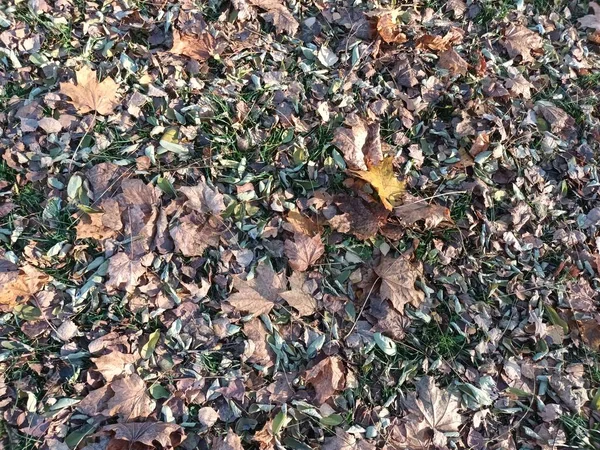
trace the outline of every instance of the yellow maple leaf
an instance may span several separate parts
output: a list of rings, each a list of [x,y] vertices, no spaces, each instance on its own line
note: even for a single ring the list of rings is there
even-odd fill
[[[85,114],[91,111],[95,111],[99,114],[104,115],[111,115],[119,102],[117,91],[119,86],[112,78],[108,77],[99,83],[96,76],[96,72],[85,66],[76,72],[77,86],[73,83],[60,83],[60,92],[70,98],[72,103],[80,114]]]
[[[370,183],[379,196],[382,203],[386,209],[391,210],[398,204],[401,196],[404,191],[405,186],[403,182],[397,179],[393,169],[393,157],[387,157],[379,164],[375,166],[370,166],[367,171],[351,171],[352,174]]]

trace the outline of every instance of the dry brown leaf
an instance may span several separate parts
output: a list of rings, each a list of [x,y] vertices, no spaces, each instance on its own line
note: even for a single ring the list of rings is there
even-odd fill
[[[210,187],[204,181],[200,181],[194,186],[186,186],[179,188],[179,191],[183,193],[188,199],[185,206],[197,212],[218,215],[225,210],[224,198],[222,194],[215,189]]]
[[[273,420],[268,420],[262,429],[255,433],[253,437],[253,441],[257,442],[260,450],[275,450],[276,439],[273,433]]]
[[[293,210],[289,212],[287,216],[287,222],[291,225],[291,229],[289,231],[305,234],[309,236],[314,236],[318,234],[321,234],[323,230],[323,226],[312,219],[302,214],[298,211]]]
[[[41,290],[50,280],[49,276],[30,265],[26,264],[20,268],[9,261],[2,259],[0,261],[0,311],[11,311],[20,301],[24,302]]]
[[[308,316],[314,314],[316,310],[317,306],[315,299],[310,295],[300,290],[296,289],[280,293],[280,295],[288,304],[294,308],[299,312],[300,316]]]
[[[600,315],[595,314],[593,318],[578,320],[576,322],[579,329],[580,335],[584,343],[590,348],[595,351],[600,351]]]
[[[154,410],[155,406],[155,402],[151,399],[146,390],[146,383],[135,373],[131,375],[120,379],[115,380],[108,385],[115,395],[106,403],[107,407],[105,411],[106,415],[113,416],[118,415],[127,420],[133,420],[137,418],[147,418]]]
[[[464,33],[462,30],[453,27],[443,36],[432,35],[426,34],[420,37],[416,41],[416,48],[432,50],[438,52],[445,52],[451,49],[453,45],[460,43],[462,41]]]
[[[352,174],[370,183],[379,196],[381,202],[387,210],[391,210],[398,204],[405,187],[404,183],[398,180],[394,172],[393,163],[393,157],[387,157],[378,165],[369,167],[368,171],[351,171]]]
[[[118,90],[119,86],[112,78],[108,77],[104,79],[100,84],[97,80],[96,72],[84,65],[80,70],[76,72],[77,86],[73,83],[60,83],[60,92],[70,97],[73,104],[79,113],[84,114],[94,111],[102,115],[110,115],[119,104]]]
[[[377,445],[364,439],[358,439],[352,434],[345,431],[341,428],[336,428],[336,435],[326,439],[321,448],[321,450],[375,450]]]
[[[146,270],[139,260],[131,260],[128,254],[124,252],[120,252],[110,258],[107,273],[110,278],[105,284],[106,289],[108,293],[113,293],[119,290],[123,290],[129,292],[137,287],[140,277],[144,275]]]
[[[175,423],[153,422],[129,422],[127,423],[120,423],[104,426],[102,430],[114,433],[114,439],[128,442],[123,448],[138,448],[133,444],[140,443],[154,449],[158,442],[164,449],[169,449],[178,446],[183,440],[185,436],[183,428]]]
[[[243,450],[242,442],[240,438],[233,430],[229,429],[227,435],[215,439],[211,448],[213,450]]]
[[[383,159],[380,136],[380,127],[378,123],[369,124],[364,120],[353,114],[346,119],[346,123],[352,128],[341,127],[337,128],[334,133],[333,144],[342,151],[344,158],[350,169],[367,171],[369,165],[378,165]]]
[[[200,36],[194,36],[186,34],[183,34],[176,30],[173,30],[173,45],[169,52],[173,54],[186,56],[199,61],[205,61],[216,54],[216,50],[215,46],[216,42],[213,36],[207,31],[202,32]]]
[[[399,218],[401,224],[405,226],[411,226],[420,221],[424,221],[425,229],[431,229],[436,227],[443,223],[451,224],[453,222],[450,216],[450,210],[445,207],[421,201],[415,197],[405,195],[404,199],[404,203],[400,206],[394,209],[394,215]]]
[[[294,233],[294,241],[286,240],[284,245],[286,257],[288,257],[290,266],[295,270],[301,271],[305,271],[321,257],[324,253],[325,249],[319,235],[312,237],[299,233]]]
[[[323,404],[337,392],[345,389],[345,368],[343,362],[339,359],[335,357],[329,356],[307,371],[305,378],[306,382],[314,388],[316,394],[315,399],[318,404]]]
[[[245,312],[256,315],[267,314],[274,306],[275,303],[265,298],[258,292],[246,281],[238,277],[233,277],[233,286],[238,292],[232,294],[228,297],[227,302],[238,311]]]
[[[106,406],[108,401],[114,395],[108,384],[100,388],[90,391],[76,406],[77,410],[90,417],[95,417],[106,413]]]
[[[273,366],[276,358],[273,351],[267,342],[268,333],[262,321],[258,317],[244,323],[243,329],[244,333],[253,346],[248,354],[244,353],[249,362],[257,364],[267,368]]]
[[[127,366],[134,363],[139,360],[139,356],[135,354],[127,354],[117,351],[113,351],[97,358],[92,358],[92,362],[96,365],[96,369],[101,373],[107,382],[110,382],[117,377],[121,376],[125,371]]]
[[[413,424],[412,428],[406,430],[415,433],[422,437],[429,436],[430,444],[437,448],[445,447],[447,443],[447,438],[445,433],[457,432],[462,422],[462,417],[458,410],[460,406],[460,401],[446,390],[441,390],[436,386],[434,378],[430,377],[423,377],[416,385],[416,393],[410,393],[406,403],[407,408],[411,413],[406,419],[407,424]],[[429,433],[423,433],[424,429],[428,429]]]
[[[279,293],[286,290],[287,282],[286,277],[284,273],[276,273],[269,264],[260,261],[255,271],[255,277],[248,282],[249,286],[269,301],[276,303],[279,297]]]
[[[292,36],[296,34],[299,24],[286,7],[282,4],[281,0],[248,0],[251,4],[260,8],[267,12],[263,15],[268,22],[272,22],[277,32],[280,33],[284,32]]]
[[[472,144],[470,151],[471,156],[475,157],[480,153],[487,150],[490,145],[490,134],[486,132],[478,133],[475,139]]]
[[[201,214],[194,212],[180,218],[179,223],[170,229],[170,235],[175,246],[175,251],[189,257],[198,256],[202,256],[205,250],[209,247],[213,247],[218,246],[222,230],[222,223],[216,218],[212,217],[206,218]]]
[[[82,213],[76,225],[77,239],[91,239],[102,240],[115,237],[117,236],[118,231],[122,230],[123,226],[121,219],[121,212],[117,201],[112,198],[106,198],[101,201],[99,205],[100,211],[96,213]]]
[[[399,44],[407,42],[407,36],[401,31],[402,25],[401,21],[399,18],[400,11],[393,10],[391,11],[387,11],[379,16],[377,24],[377,32],[386,43],[390,44],[394,43]]]
[[[600,31],[600,5],[596,2],[590,2],[589,6],[594,12],[593,14],[589,14],[578,19],[580,26],[584,28],[591,28],[597,30],[595,31]]]
[[[411,263],[404,255],[395,258],[388,256],[384,257],[379,265],[375,268],[375,272],[381,279],[381,283],[380,294],[382,298],[390,300],[392,304],[400,313],[404,313],[404,305],[411,304],[417,309],[424,300],[424,293],[415,287],[415,283],[422,274],[422,266],[419,262]]]
[[[376,236],[381,225],[385,223],[389,213],[385,208],[377,204],[367,204],[361,199],[344,195],[340,195],[335,197],[335,205],[342,213],[335,216],[329,220],[329,224],[339,232],[351,234],[362,240],[366,240]]]
[[[214,408],[207,406],[208,407],[203,407],[199,409],[198,414],[198,421],[203,425],[208,428],[210,428],[217,422],[219,417],[218,412]]]
[[[542,54],[543,41],[542,37],[538,34],[521,25],[513,25],[511,24],[506,31],[504,37],[501,43],[506,49],[510,57],[513,58],[520,55],[523,62],[531,62],[535,61],[534,55]]]
[[[448,70],[451,74],[456,75],[464,75],[467,73],[469,65],[454,49],[450,48],[439,55],[439,59],[438,64],[441,68]]]

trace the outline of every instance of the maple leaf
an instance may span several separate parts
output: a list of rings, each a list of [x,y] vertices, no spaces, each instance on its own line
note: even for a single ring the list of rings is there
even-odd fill
[[[173,240],[176,251],[181,253],[185,256],[202,256],[205,250],[209,247],[214,247],[218,245],[221,236],[222,228],[222,223],[217,219],[213,217],[206,219],[203,215],[193,212],[192,213],[181,217],[178,224],[174,226],[170,229],[170,235]]]
[[[296,34],[299,24],[293,16],[281,2],[277,0],[249,0],[251,4],[267,11],[264,15],[266,20],[273,23],[277,32],[280,33],[284,32],[292,36]]]
[[[111,416],[119,414],[127,420],[138,418],[144,418],[150,415],[154,410],[155,406],[155,402],[151,399],[146,390],[146,383],[135,373],[130,376],[114,380],[110,383],[109,387],[114,394],[107,403],[105,413]]]
[[[375,273],[381,278],[381,283],[380,294],[382,298],[390,300],[392,304],[399,312],[403,313],[405,305],[410,303],[417,309],[424,300],[424,293],[415,288],[415,283],[422,274],[422,268],[420,263],[412,263],[403,256],[395,258],[386,255],[375,269]]]
[[[319,404],[323,404],[337,392],[345,388],[345,368],[343,363],[340,359],[330,356],[321,361],[305,373],[305,378],[307,383],[313,386],[316,394],[315,399]]]
[[[274,302],[266,299],[258,292],[246,281],[238,277],[233,277],[233,286],[238,292],[233,294],[228,297],[227,302],[237,310],[255,315],[266,314],[273,308]]]
[[[102,115],[109,115],[113,113],[116,106],[119,105],[118,92],[119,85],[112,78],[108,77],[98,84],[96,72],[84,65],[80,70],[76,72],[77,85],[71,82],[65,83],[60,83],[60,92],[70,97],[73,104],[79,113],[84,114],[94,111]]]
[[[329,220],[329,224],[339,232],[352,234],[361,240],[367,240],[377,235],[381,224],[384,224],[390,212],[379,204],[366,204],[361,198],[354,198],[347,195],[337,195],[334,202],[336,206],[342,213],[335,216]]]
[[[29,264],[19,267],[6,259],[0,259],[0,311],[9,311],[17,305],[19,300],[26,301],[38,292],[50,281],[50,277]]]
[[[243,450],[242,442],[240,438],[233,430],[229,429],[227,435],[222,437],[217,438],[213,443],[211,448],[214,450]]]
[[[390,11],[386,11],[379,16],[377,23],[377,32],[386,43],[390,44],[394,43],[399,44],[407,42],[407,35],[401,32],[402,22],[398,20],[400,13],[397,9]]]
[[[393,157],[387,157],[378,165],[369,167],[368,171],[351,171],[352,174],[370,183],[379,195],[380,200],[386,209],[392,210],[395,205],[399,201],[400,197],[404,191],[404,183],[397,179],[393,167]]]
[[[543,46],[543,40],[540,35],[521,25],[510,25],[506,31],[504,37],[501,43],[506,49],[510,57],[513,58],[520,55],[523,62],[531,62],[535,61],[533,55],[539,53]]]
[[[376,165],[380,163],[383,158],[382,153],[380,135],[380,127],[378,123],[369,124],[364,120],[353,114],[346,119],[345,123],[351,126],[352,128],[340,127],[335,130],[334,135],[333,144],[342,151],[344,158],[350,169],[361,170],[367,171],[369,165]]]
[[[291,229],[285,228],[290,231],[295,232],[302,233],[310,236],[314,236],[321,233],[323,230],[323,226],[319,223],[295,210],[289,212],[286,219],[289,224]]]
[[[194,186],[186,186],[179,188],[179,191],[183,193],[189,200],[183,205],[195,211],[205,213],[209,213],[217,215],[225,210],[224,198],[222,194],[215,189],[210,187],[204,181],[200,181]]]
[[[280,293],[280,295],[288,304],[294,308],[299,312],[300,316],[308,316],[314,314],[316,310],[317,306],[316,302],[314,297],[298,289],[292,290]]]
[[[593,9],[594,13],[593,14],[589,14],[578,19],[580,25],[585,28],[591,28],[597,30],[595,31],[600,31],[600,5],[596,2],[590,2],[589,7]]]
[[[406,407],[411,413],[406,419],[407,424],[413,424],[412,429],[406,429],[410,434],[418,433],[420,437],[430,436],[431,443],[436,447],[445,447],[447,440],[445,433],[457,432],[462,422],[462,417],[458,411],[460,404],[458,398],[454,397],[446,390],[441,390],[436,386],[434,378],[426,376],[422,378],[416,385],[416,393],[411,393],[406,402]],[[423,433],[427,429],[430,433]]]
[[[126,252],[120,252],[110,258],[107,272],[110,278],[105,284],[106,289],[108,293],[113,293],[118,290],[122,290],[129,291],[135,289],[141,276],[145,274],[146,270],[139,260],[132,260]]]
[[[127,366],[136,362],[140,358],[135,354],[127,354],[117,351],[113,351],[97,358],[92,358],[92,362],[96,365],[97,370],[101,373],[107,382],[110,382],[117,377],[123,374]]]
[[[469,65],[452,47],[439,55],[439,59],[438,64],[441,68],[448,70],[452,74],[464,75],[467,73]]]
[[[176,447],[182,442],[185,435],[182,427],[174,423],[154,422],[129,422],[103,426],[102,430],[114,433],[113,440],[124,441],[129,444],[123,443],[122,449],[133,448],[139,448],[134,444],[142,444],[151,448],[156,448],[156,443],[160,444],[163,449],[167,449]],[[117,442],[111,442],[108,447],[112,449],[120,448]]]
[[[178,55],[182,55],[200,61],[206,61],[212,56],[216,56],[216,51],[215,46],[216,42],[213,36],[207,31],[202,32],[199,36],[192,36],[187,34],[183,34],[176,30],[173,30],[173,45],[169,52]]]
[[[290,266],[295,270],[301,271],[305,271],[321,257],[324,253],[325,249],[319,235],[311,237],[301,233],[294,233],[294,241],[286,240],[284,246],[286,256],[288,257]]]

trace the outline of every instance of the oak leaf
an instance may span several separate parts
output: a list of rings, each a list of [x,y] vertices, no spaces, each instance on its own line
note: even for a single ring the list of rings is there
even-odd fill
[[[0,311],[9,311],[17,305],[19,300],[26,301],[38,292],[50,281],[50,277],[29,264],[19,267],[6,259],[0,259]]]
[[[108,400],[105,415],[113,416],[118,414],[127,420],[132,420],[138,418],[145,418],[153,412],[155,407],[155,403],[150,397],[147,392],[145,382],[135,373],[130,376],[114,380],[109,386],[114,393],[113,397]]]
[[[216,439],[211,448],[214,450],[243,450],[241,439],[233,430],[229,429],[227,435]]]
[[[176,30],[173,30],[173,45],[169,52],[173,54],[186,56],[199,61],[205,61],[216,54],[216,50],[215,46],[216,42],[213,36],[207,31],[202,32],[200,36],[194,36],[186,34],[183,34]]]
[[[520,55],[523,62],[531,62],[535,61],[533,55],[541,53],[543,45],[543,38],[538,34],[521,25],[510,25],[506,31],[504,37],[501,43],[506,49],[510,57],[513,58]]]
[[[399,19],[400,11],[390,10],[392,11],[386,11],[379,16],[377,23],[377,32],[386,43],[391,44],[393,43],[400,44],[408,41],[407,36],[401,31],[402,23]]]
[[[369,167],[368,171],[351,171],[352,174],[370,183],[380,197],[380,200],[386,209],[391,210],[399,201],[405,187],[404,183],[397,179],[393,167],[393,157],[387,157],[378,165]]]
[[[401,256],[394,258],[386,255],[375,269],[375,273],[381,278],[380,294],[382,298],[390,300],[395,309],[403,313],[405,304],[411,304],[417,309],[424,300],[424,293],[415,288],[415,283],[422,274],[422,267],[420,263],[411,263],[405,256]]]
[[[109,294],[119,290],[123,290],[128,292],[136,288],[140,277],[145,274],[146,270],[143,266],[140,260],[132,260],[126,252],[120,252],[110,258],[107,272],[110,278],[105,284],[106,289]]]
[[[343,362],[339,359],[335,357],[329,356],[307,371],[305,378],[307,383],[313,386],[316,394],[315,399],[319,404],[323,404],[337,392],[345,389],[345,368]]]
[[[595,29],[596,31],[600,31],[600,5],[596,2],[590,2],[589,7],[593,9],[594,13],[593,14],[589,14],[578,19],[578,21],[581,27]]]
[[[123,449],[129,448],[133,449],[138,448],[135,444],[137,443],[145,445],[151,448],[156,448],[156,443],[160,444],[164,450],[176,447],[182,442],[185,435],[182,427],[174,423],[154,422],[129,422],[127,423],[120,423],[104,426],[102,430],[114,433],[114,440],[126,441],[127,444],[123,443]],[[111,442],[108,446],[114,445],[118,443]]]
[[[290,266],[295,270],[301,271],[305,271],[321,257],[324,253],[325,249],[319,235],[311,237],[301,233],[294,233],[294,241],[290,240],[286,240],[284,246],[286,256],[288,257]]]
[[[102,115],[109,115],[113,113],[115,108],[119,103],[118,92],[119,85],[112,78],[108,77],[99,83],[96,76],[96,72],[84,65],[80,70],[76,72],[77,85],[71,82],[65,83],[60,83],[60,92],[65,95],[71,98],[71,101],[79,113],[84,114],[94,111]]]

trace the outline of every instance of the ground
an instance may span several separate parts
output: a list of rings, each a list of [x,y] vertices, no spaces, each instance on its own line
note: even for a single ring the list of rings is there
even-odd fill
[[[600,4],[559,0],[468,0],[392,2],[274,0],[146,1],[14,0],[0,5],[0,440],[2,448],[63,450],[236,449],[513,449],[600,448],[600,302],[600,212],[598,168],[600,144]]]

